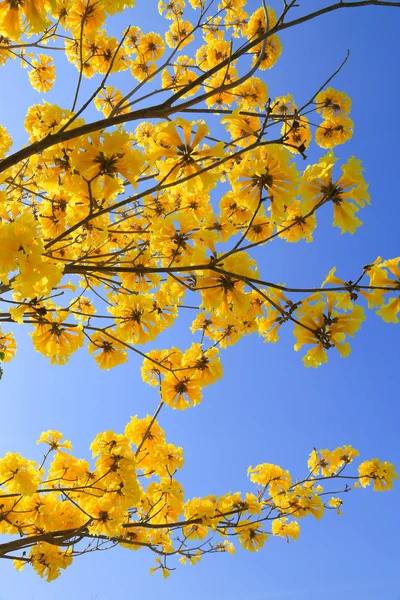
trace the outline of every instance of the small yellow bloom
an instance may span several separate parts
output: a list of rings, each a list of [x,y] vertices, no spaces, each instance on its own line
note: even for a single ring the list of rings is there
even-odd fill
[[[299,524],[295,521],[287,522],[289,520],[286,518],[282,518],[273,521],[272,526],[272,531],[273,535],[278,536],[286,538],[288,542],[290,537],[294,540],[297,540],[300,532],[300,528]]]
[[[43,443],[50,445],[50,450],[57,450],[61,448],[67,449],[72,451],[72,443],[68,440],[64,440],[63,442],[59,442],[63,439],[63,434],[58,431],[53,430],[49,430],[41,433],[39,440],[37,440],[36,444]]]
[[[7,362],[11,360],[15,357],[16,351],[16,346],[17,348],[16,342],[12,333],[5,334],[0,330],[0,362]]]

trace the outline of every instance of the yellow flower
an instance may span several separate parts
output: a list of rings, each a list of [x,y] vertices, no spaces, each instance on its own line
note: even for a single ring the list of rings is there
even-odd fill
[[[130,421],[127,425],[124,432],[129,441],[136,446],[139,446],[143,441],[145,435],[146,435],[145,444],[146,448],[153,453],[156,451],[157,447],[165,445],[165,434],[163,430],[156,421],[152,422],[152,416],[148,415],[142,419],[138,419],[137,416],[132,417]],[[149,430],[150,423],[152,423],[151,427]]]
[[[194,40],[194,35],[192,35],[194,28],[192,24],[188,21],[177,20],[172,23],[168,31],[166,32],[165,37],[166,42],[170,48],[175,48],[179,43],[181,48],[182,48]]]
[[[58,431],[53,430],[49,430],[41,433],[39,440],[37,440],[36,444],[43,443],[50,445],[50,450],[57,450],[61,448],[64,448],[72,451],[72,445],[69,440],[65,440],[60,443],[64,435]]]
[[[248,40],[251,41],[260,36],[268,29],[269,30],[273,28],[276,23],[276,13],[271,7],[267,7],[268,21],[267,23],[265,14],[266,12],[262,6],[253,12],[248,20],[246,33]]]
[[[108,336],[102,332],[95,332],[90,338],[90,342],[88,347],[89,353],[93,354],[98,366],[102,369],[108,370],[127,361],[127,357],[126,346]]]
[[[121,92],[117,89],[112,86],[105,86],[99,93],[94,100],[94,103],[97,109],[103,113],[105,117],[109,116],[116,105],[122,100],[123,96]],[[120,108],[116,114],[121,114],[129,112],[129,107],[125,108]]]
[[[354,457],[359,455],[359,452],[348,445],[339,447],[332,451],[326,449],[317,451],[314,449],[310,455],[308,463],[308,467],[314,477],[318,476],[320,472],[325,477],[329,477],[335,474],[345,466],[351,463]]]
[[[264,70],[272,68],[275,64],[281,55],[282,51],[282,44],[279,37],[275,35],[271,35],[273,36],[268,37],[262,59],[259,65],[260,70]],[[252,66],[254,66],[259,59],[262,49],[263,44],[261,43],[253,48],[254,58],[253,56]]]
[[[223,39],[224,33],[221,21],[221,17],[216,17],[207,20],[203,27],[203,32],[202,32],[205,43],[215,40],[219,39]],[[197,4],[197,8],[201,7],[201,0],[196,0]],[[191,2],[192,7],[195,8],[193,0]]]
[[[67,482],[69,486],[78,485],[86,485],[93,479],[93,475],[90,471],[90,467],[89,462],[83,459],[78,459],[58,449],[50,465],[48,475],[48,479],[57,482],[63,481]]]
[[[399,297],[390,299],[387,304],[384,305],[379,309],[375,313],[381,316],[384,321],[388,323],[399,323],[399,319],[396,314],[400,311],[400,295]]]
[[[167,373],[168,371],[181,365],[182,352],[173,346],[170,350],[165,350],[161,351],[155,350],[148,352],[143,362],[143,365],[141,369],[142,379],[151,386],[155,386],[159,385],[161,376]]]
[[[303,215],[305,209],[300,201],[296,200],[291,206],[287,207],[286,213],[287,217],[278,226],[277,230],[280,232],[279,237],[284,239],[288,242],[297,242],[301,239],[304,239],[308,242],[312,241],[313,237],[312,236],[314,230],[317,224],[315,214],[310,215],[306,219]]]
[[[68,11],[66,18],[66,26],[74,33],[78,36],[80,36],[81,27],[87,33],[98,30],[103,23],[106,17],[106,14],[104,8],[104,2],[100,3],[96,0],[75,0],[72,5],[71,10]]]
[[[199,48],[196,54],[197,58],[201,56],[201,60],[197,62],[203,71],[206,71],[216,66],[221,62],[229,57],[231,52],[231,45],[229,41],[222,40],[214,39],[203,47]]]
[[[48,104],[45,100],[42,105],[38,104],[29,107],[25,121],[24,126],[29,135],[29,141],[32,143],[49,134],[53,134],[69,120],[73,116],[72,112],[66,109],[63,109],[57,105]],[[74,123],[75,126],[79,126],[84,123],[83,119],[77,119]],[[51,150],[52,156],[54,153],[54,147]]]
[[[148,463],[148,470],[155,473],[161,477],[169,477],[175,473],[175,472],[183,467],[184,462],[183,449],[172,444],[165,444],[158,447],[157,451],[153,457],[149,457],[148,462],[146,456],[146,463]],[[146,442],[142,448],[144,453],[147,447]],[[141,461],[141,466],[144,466]]]
[[[346,116],[339,114],[323,121],[316,131],[315,137],[318,145],[323,148],[332,148],[337,145],[342,144],[349,140],[353,134],[353,128],[354,124],[352,120]]]
[[[124,42],[124,48],[127,54],[131,54],[136,53],[142,36],[142,32],[139,27],[135,26],[130,26],[127,31],[126,38]]]
[[[349,114],[351,107],[351,99],[344,93],[338,91],[331,87],[330,87],[320,92],[319,92],[315,98],[316,109],[323,117],[328,119],[342,113]]]
[[[312,137],[311,131],[308,119],[302,115],[292,120],[285,120],[281,130],[285,146],[289,151],[293,153],[305,151],[311,141]]]
[[[304,210],[307,211],[324,202],[333,201],[334,219],[333,224],[341,229],[341,233],[349,232],[353,233],[363,223],[355,216],[360,208],[370,201],[368,186],[365,182],[362,174],[363,170],[361,162],[354,157],[350,158],[346,164],[342,166],[342,175],[335,183],[332,177],[333,164],[337,161],[331,150],[325,156],[321,158],[318,164],[307,167],[302,177],[300,185],[300,192],[304,199]]]
[[[223,143],[219,142],[210,148],[204,145],[201,150],[199,144],[210,131],[205,123],[192,123],[178,117],[174,122],[160,125],[156,130],[154,140],[150,140],[150,148],[149,157],[156,165],[159,171],[158,179],[165,181],[196,175],[204,166],[208,166],[214,159],[224,157]],[[185,184],[189,188],[197,190],[208,189],[217,183],[217,176],[206,171]],[[182,137],[178,129],[184,133]]]
[[[310,514],[314,516],[318,521],[324,515],[324,505],[320,496],[311,489],[308,488],[313,484],[308,483],[303,486],[295,486],[293,490],[285,493],[287,494],[278,495],[274,497],[274,500],[281,512],[288,513],[299,518],[303,518]]]
[[[341,516],[342,516],[341,510],[340,510],[343,503],[343,501],[339,498],[332,497],[329,501],[328,503],[328,507],[329,506],[336,509],[338,515]]]
[[[36,491],[41,482],[43,471],[39,469],[36,462],[26,459],[17,453],[7,452],[5,456],[0,459],[0,478],[8,493],[17,493],[29,496],[33,495]]]
[[[268,538],[268,535],[262,530],[262,526],[257,523],[253,523],[248,520],[242,520],[238,526],[234,528],[234,533],[237,535],[242,548],[252,552],[257,551],[262,548],[265,542]]]
[[[70,311],[78,321],[86,320],[89,317],[95,314],[96,310],[91,300],[83,296],[80,296],[71,300],[69,307]]]
[[[187,55],[182,55],[177,57],[173,65],[173,70],[164,69],[162,73],[162,87],[165,89],[170,89],[174,91],[178,91],[185,87],[190,85],[198,76],[194,70],[195,66],[195,61]],[[190,90],[181,97],[186,98],[195,94],[199,90],[200,86],[192,86]]]
[[[257,138],[256,135],[260,128],[260,121],[258,117],[249,115],[242,115],[240,109],[236,109],[229,115],[221,119],[221,123],[226,123],[225,127],[230,133],[234,143],[241,147],[245,147],[255,142]]]
[[[159,59],[163,55],[165,47],[162,37],[156,33],[152,32],[142,36],[139,42],[137,47],[137,51],[143,56],[145,61],[154,61]]]
[[[0,126],[0,159],[4,158],[7,152],[8,152],[11,147],[13,142],[11,137],[3,126]]]
[[[279,494],[283,490],[285,491],[289,489],[291,485],[291,477],[289,472],[276,465],[266,463],[262,463],[254,468],[250,467],[248,468],[248,472],[251,481],[264,487],[271,486],[269,491],[271,495]]]
[[[169,0],[165,1],[163,0],[159,0],[158,4],[158,8],[159,14],[170,20],[174,20],[182,14],[185,4],[184,0]],[[191,0],[192,5],[193,0]]]
[[[261,199],[270,202],[271,223],[279,223],[286,214],[286,210],[294,201],[295,195],[294,191],[297,174],[296,168],[287,149],[276,144],[262,148],[258,148],[247,154],[243,160],[232,168],[228,174],[236,202],[254,212],[260,203]]]
[[[282,537],[289,541],[289,537],[293,539],[293,540],[297,540],[300,532],[300,526],[296,521],[292,521],[288,523],[288,519],[284,517],[273,521],[272,526],[272,533],[273,535]]]
[[[250,110],[256,108],[262,108],[264,107],[268,97],[268,89],[265,83],[260,78],[250,77],[248,80],[233,89],[232,93],[240,98],[239,102],[243,110]]]
[[[42,92],[47,92],[51,89],[55,82],[56,77],[53,59],[49,56],[40,54],[38,58],[33,60],[31,64],[33,68],[28,74],[31,85],[36,90]]]
[[[265,29],[271,30],[276,23],[276,12],[269,7],[267,7],[268,23],[266,21],[266,17],[264,8],[260,7],[251,15],[248,21],[246,30],[242,35],[246,34],[248,39],[251,41],[260,36],[267,30]],[[279,38],[273,34],[272,36],[268,37],[264,54],[260,67],[262,69],[271,68],[281,54],[282,48]],[[254,65],[259,56],[263,44],[261,43],[251,50],[255,55],[253,62]]]
[[[303,345],[311,344],[316,346],[307,352],[303,360],[305,366],[316,368],[328,360],[326,351],[334,347],[338,350],[342,357],[347,357],[351,350],[349,344],[345,341],[347,335],[353,337],[354,333],[361,327],[361,323],[365,320],[364,309],[358,305],[348,313],[340,313],[334,310],[333,306],[337,299],[335,293],[327,293],[325,302],[320,294],[313,295],[303,302],[296,314],[300,322],[295,324],[294,333],[297,340],[294,348],[297,352]]]
[[[17,348],[16,342],[12,333],[5,334],[0,330],[0,362],[7,362],[11,360],[15,357],[16,351],[16,346]]]
[[[88,528],[90,533],[93,535],[105,535],[109,537],[115,536],[119,533],[121,525],[127,519],[127,512],[114,501],[115,495],[109,494],[99,498],[94,498],[89,502],[85,503],[85,510],[94,518]]]
[[[131,74],[137,79],[142,82],[149,78],[156,72],[157,68],[155,63],[148,62],[144,59],[142,55],[138,55],[132,62],[131,60],[130,66]]]
[[[200,403],[202,397],[201,388],[195,379],[191,379],[187,377],[180,378],[168,373],[161,385],[161,393],[163,401],[168,405],[175,409],[184,410],[189,407],[194,406]]]
[[[157,557],[155,560],[158,566],[150,568],[150,575],[153,575],[157,570],[161,569],[162,573],[164,579],[167,579],[170,575],[171,574],[168,568],[164,566],[161,562],[161,559]]]
[[[282,117],[293,116],[298,107],[295,103],[291,94],[286,94],[288,95],[276,97],[271,103],[272,115],[278,115]]]
[[[217,316],[224,318],[231,314],[235,317],[241,316],[247,312],[250,307],[250,293],[244,290],[246,284],[241,280],[229,275],[214,273],[208,274],[198,280],[201,282],[199,286],[202,291],[202,302],[201,306],[207,311],[215,310]],[[240,255],[245,253],[240,253],[228,258],[224,263],[224,269],[229,271],[235,273],[235,269],[234,262],[237,266],[245,264],[245,262]],[[249,269],[248,273],[254,275]]]
[[[47,582],[55,580],[60,574],[60,569],[64,569],[72,563],[72,547],[64,551],[54,545],[43,542],[38,542],[31,550],[29,556],[32,565],[35,571],[43,578],[45,577]]]
[[[51,359],[51,364],[65,364],[73,353],[83,346],[84,342],[84,336],[81,325],[72,326],[62,323],[65,317],[51,316],[47,312],[46,319],[36,325],[34,331],[31,335],[34,347],[36,351]]]
[[[143,344],[148,341],[153,340],[157,335],[157,315],[154,309],[154,303],[152,295],[143,293],[139,295],[116,294],[112,298],[114,306],[108,307],[108,311],[114,316],[117,325],[116,332],[116,336],[121,340],[129,343],[138,344]]]
[[[119,174],[128,179],[133,186],[136,187],[136,182],[144,162],[144,158],[141,152],[132,148],[132,141],[128,133],[120,130],[116,130],[112,132],[94,133],[91,134],[91,140],[84,138],[81,145],[81,149],[72,151],[69,159],[71,167],[80,173],[81,177],[88,179],[92,179],[102,176],[102,181],[105,186],[109,183],[107,180],[112,179]]]
[[[211,348],[204,351],[201,344],[197,344],[193,343],[190,349],[185,352],[182,358],[182,367],[190,369],[186,372],[191,375],[201,386],[207,386],[222,378],[223,372],[222,366],[218,355],[219,353],[218,348]]]
[[[38,33],[44,29],[48,23],[46,16],[46,12],[47,4],[46,0],[20,0],[16,2],[13,0],[4,0],[0,5],[0,31],[4,36],[15,40],[19,38],[23,32],[23,20],[26,28],[30,33]]]
[[[393,481],[399,479],[399,478],[394,465],[388,462],[382,462],[378,459],[372,459],[374,460],[364,461],[359,467],[359,477],[361,485],[364,487],[368,486],[373,479],[373,487],[374,491],[387,491],[392,489]]]

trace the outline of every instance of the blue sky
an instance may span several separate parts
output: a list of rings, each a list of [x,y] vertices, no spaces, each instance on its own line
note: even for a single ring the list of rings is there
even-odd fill
[[[400,465],[398,434],[398,327],[387,325],[371,312],[352,343],[353,352],[347,360],[329,355],[329,363],[317,370],[304,369],[300,355],[293,351],[294,337],[289,329],[277,345],[267,345],[254,335],[223,352],[224,380],[206,389],[202,405],[182,413],[165,409],[159,421],[167,432],[168,440],[185,448],[185,465],[181,475],[187,497],[231,491],[253,491],[246,477],[247,466],[266,461],[289,469],[295,477],[305,474],[308,455],[313,447],[330,448],[349,443],[359,449],[363,459],[378,457]],[[80,557],[51,585],[38,578],[28,566],[22,574],[15,571],[9,561],[0,561],[0,600],[69,600],[73,594],[79,600],[106,600],[113,597],[136,598],[139,594],[149,598],[260,600],[336,600],[399,600],[398,559],[400,485],[388,494],[377,494],[368,489],[346,495],[342,518],[331,512],[318,523],[313,518],[302,520],[299,542],[288,544],[272,537],[257,555],[238,550],[235,556],[210,556],[197,566],[180,566],[167,581],[147,574],[155,558],[145,551],[114,550]],[[265,278],[293,285],[311,285],[321,282],[333,265],[344,279],[355,279],[363,265],[382,255],[385,259],[399,255],[398,212],[397,159],[398,127],[395,103],[399,93],[398,70],[400,55],[397,37],[400,10],[368,8],[341,11],[282,33],[283,54],[275,68],[264,73],[272,97],[290,92],[301,105],[341,62],[349,48],[351,57],[333,85],[352,96],[355,137],[336,153],[344,160],[354,154],[363,161],[371,195],[371,206],[362,212],[363,227],[352,237],[330,228],[331,215],[321,216],[314,243],[290,245],[280,241],[255,252]],[[17,360],[7,364],[0,389],[2,408],[0,455],[10,450],[34,459],[40,456],[35,442],[42,430],[59,429],[73,442],[75,455],[89,458],[89,444],[96,434],[109,428],[121,433],[132,414],[151,414],[159,403],[155,392],[141,381],[138,358],[131,356],[128,364],[103,373],[83,350],[62,367],[53,367],[33,350],[26,328],[17,332],[19,343]],[[1,121],[20,144],[24,143],[22,124],[28,105],[41,100],[41,95],[31,90],[25,73],[13,64],[2,73],[4,90],[13,90],[0,96]],[[155,346],[179,345],[184,349],[193,341],[188,330],[191,315],[186,315]],[[60,70],[54,92],[44,99],[70,106],[72,90],[67,69],[65,78]],[[131,13],[146,30],[157,29],[153,18],[146,23],[147,12]],[[129,15],[113,22],[116,29],[131,22]],[[307,8],[318,8],[322,2],[307,0]],[[254,0],[248,6],[256,8],[259,3]]]

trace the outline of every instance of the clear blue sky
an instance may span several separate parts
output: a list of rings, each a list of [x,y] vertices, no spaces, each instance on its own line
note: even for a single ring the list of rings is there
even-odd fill
[[[313,447],[328,448],[351,443],[365,459],[378,457],[400,465],[398,434],[399,409],[398,358],[399,327],[385,324],[371,312],[353,341],[351,357],[342,360],[330,353],[328,364],[315,371],[304,369],[300,355],[293,352],[293,337],[290,331],[275,345],[264,344],[256,335],[223,352],[224,380],[206,389],[202,405],[182,413],[165,409],[160,419],[170,441],[185,448],[185,465],[181,477],[187,497],[252,489],[246,478],[247,467],[262,462],[276,463],[298,476],[305,474],[308,455]],[[15,571],[10,561],[0,561],[0,600],[85,600],[139,597],[172,599],[293,600],[400,600],[398,571],[400,526],[397,515],[400,498],[400,485],[387,495],[360,490],[346,496],[341,519],[333,511],[317,523],[312,517],[300,521],[301,535],[295,544],[271,538],[257,555],[238,550],[235,556],[208,556],[197,566],[180,566],[166,582],[160,576],[147,574],[155,559],[150,552],[117,550],[80,557],[54,583],[48,584],[27,567],[22,574]],[[398,83],[400,10],[370,8],[338,12],[282,34],[283,54],[275,68],[264,73],[272,97],[290,92],[301,105],[340,63],[350,48],[351,57],[333,85],[352,96],[355,137],[336,153],[344,159],[354,154],[363,161],[373,204],[362,212],[363,226],[354,237],[329,228],[330,216],[316,232],[314,244],[291,245],[279,242],[257,251],[264,278],[295,285],[312,285],[321,282],[333,265],[344,279],[355,279],[362,266],[380,255],[387,259],[399,255],[397,162],[398,158],[398,122],[396,104],[400,89]],[[101,372],[83,350],[64,367],[51,367],[43,356],[35,353],[25,328],[18,333],[19,346],[17,360],[7,364],[0,388],[2,405],[0,456],[10,449],[31,458],[40,458],[35,442],[42,430],[59,429],[72,441],[76,456],[89,457],[89,443],[98,432],[110,429],[121,432],[132,414],[151,414],[159,401],[153,390],[140,381],[140,361],[133,355],[128,363],[109,372]],[[30,90],[25,73],[13,64],[2,71],[1,121],[22,145],[22,124],[28,105],[41,100],[41,95]],[[185,349],[191,342],[189,315],[155,346],[181,345]],[[73,87],[60,71],[56,86],[44,99],[70,107]],[[144,11],[138,13],[146,32],[157,27]],[[322,6],[320,1],[306,0],[310,10]],[[131,23],[129,12],[114,27]],[[259,2],[252,0],[250,6],[256,8]]]

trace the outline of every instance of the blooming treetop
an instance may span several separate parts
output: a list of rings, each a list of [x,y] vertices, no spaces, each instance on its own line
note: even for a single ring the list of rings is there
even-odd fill
[[[258,267],[253,249],[283,241],[312,242],[320,211],[328,211],[341,234],[354,234],[361,225],[360,214],[370,199],[360,160],[353,156],[343,164],[335,153],[353,134],[350,97],[334,87],[334,74],[300,106],[290,94],[271,99],[264,72],[274,67],[282,51],[279,32],[335,9],[371,4],[397,6],[399,2],[343,2],[292,19],[292,11],[302,2],[284,1],[280,8],[238,0],[173,0],[157,4],[166,26],[159,34],[129,24],[118,39],[107,34],[108,18],[123,10],[135,24],[134,0],[4,0],[0,2],[0,66],[12,60],[26,68],[32,87],[50,98],[28,107],[25,119],[26,145],[17,151],[6,128],[0,125],[0,322],[0,361],[6,363],[17,353],[12,328],[29,324],[34,348],[53,364],[64,365],[72,354],[86,348],[101,369],[113,369],[127,360],[130,350],[143,356],[142,378],[160,391],[161,403],[154,417],[132,418],[123,434],[107,431],[98,435],[92,444],[95,465],[71,455],[72,446],[56,431],[47,431],[38,439],[48,447],[41,465],[9,452],[0,462],[0,533],[20,537],[0,545],[0,555],[14,558],[17,569],[27,562],[50,581],[95,542],[98,548],[116,543],[134,549],[147,546],[157,554],[155,569],[168,576],[174,555],[182,562],[197,562],[205,553],[233,551],[235,538],[247,551],[259,550],[269,535],[298,539],[299,519],[311,514],[319,520],[325,509],[341,510],[340,494],[355,486],[373,484],[375,490],[388,490],[397,476],[392,464],[375,459],[361,463],[358,475],[342,474],[359,453],[349,446],[311,452],[307,474],[298,480],[279,467],[265,463],[249,469],[250,481],[258,486],[248,493],[187,499],[175,475],[183,463],[183,450],[168,442],[156,419],[163,405],[182,411],[201,402],[204,387],[223,377],[219,351],[253,333],[274,344],[283,328],[291,327],[305,367],[319,367],[333,351],[348,357],[352,339],[365,319],[365,308],[372,309],[387,322],[397,323],[400,306],[400,258],[381,257],[361,267],[352,281],[344,281],[333,267],[323,282],[302,290],[273,282]],[[192,309],[191,339],[186,348],[140,349],[174,324],[181,310]],[[70,107],[51,102],[60,49],[77,71],[77,83]],[[303,167],[311,143],[322,149],[318,162]],[[324,479],[338,482],[337,496],[325,497]],[[82,100],[82,80],[94,80],[92,95]],[[102,116],[93,120],[94,109]]]

